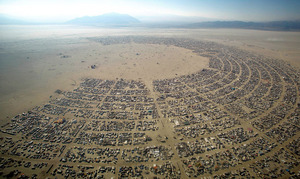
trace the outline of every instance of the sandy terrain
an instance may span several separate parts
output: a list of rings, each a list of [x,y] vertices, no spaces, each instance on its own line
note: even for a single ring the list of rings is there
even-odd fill
[[[100,44],[85,39],[79,41],[79,44],[66,45],[62,45],[64,48],[54,50],[40,51],[35,53],[19,54],[12,56],[20,60],[19,65],[13,66],[9,69],[3,69],[1,76],[2,79],[1,84],[2,88],[1,103],[1,113],[2,119],[6,116],[10,116],[27,110],[42,102],[46,102],[56,89],[71,89],[84,78],[91,77],[109,79],[123,78],[130,79],[143,79],[148,85],[155,79],[176,77],[175,76],[198,71],[207,66],[208,59],[195,54],[190,50],[185,49],[172,46],[132,44],[104,46]],[[10,53],[2,54],[3,58],[12,58]],[[96,69],[91,69],[91,65],[96,65]]]

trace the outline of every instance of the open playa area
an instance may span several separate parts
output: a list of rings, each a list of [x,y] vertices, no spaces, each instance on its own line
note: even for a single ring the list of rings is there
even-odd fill
[[[15,178],[27,176],[33,178],[199,178],[300,178],[300,138],[300,32],[265,31],[240,29],[146,28],[108,28],[62,25],[34,25],[30,26],[12,25],[1,25],[0,31],[0,178]]]

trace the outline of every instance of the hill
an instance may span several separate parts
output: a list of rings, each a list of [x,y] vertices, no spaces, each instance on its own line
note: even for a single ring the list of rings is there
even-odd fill
[[[0,14],[0,25],[24,25],[29,23],[27,22],[25,22],[21,20],[11,17],[6,15]]]
[[[300,21],[282,21],[262,22],[254,22],[234,21],[210,21],[208,22],[202,22],[189,24],[184,26],[184,27],[189,28],[230,28],[249,29],[268,30],[276,30],[289,31],[293,30],[299,31],[300,29]]]
[[[105,14],[97,16],[86,16],[70,20],[71,21],[66,22],[67,24],[84,25],[88,25],[109,26],[125,26],[139,23],[141,22],[137,19],[129,15],[125,14],[112,13],[109,13]]]

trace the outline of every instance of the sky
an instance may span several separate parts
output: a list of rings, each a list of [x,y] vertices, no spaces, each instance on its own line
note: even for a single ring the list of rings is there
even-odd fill
[[[47,22],[51,21],[56,22],[63,22],[77,17],[88,16],[94,16],[112,12],[128,14],[134,17],[149,16],[155,16],[157,17],[165,15],[189,16],[200,17],[222,20],[264,21],[285,20],[300,20],[300,0],[0,0],[0,14],[3,14],[32,21]]]

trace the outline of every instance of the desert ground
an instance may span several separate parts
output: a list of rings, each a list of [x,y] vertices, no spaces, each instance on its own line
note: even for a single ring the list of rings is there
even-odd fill
[[[36,174],[40,177],[62,177],[68,166],[74,166],[78,172],[77,166],[82,165],[87,168],[80,170],[87,175],[102,166],[106,166],[105,162],[82,162],[74,161],[61,162],[73,153],[78,156],[82,148],[90,148],[92,152],[83,151],[87,157],[94,157],[93,148],[109,148],[120,152],[116,163],[110,162],[108,166],[115,166],[115,172],[104,172],[104,177],[121,177],[122,170],[142,165],[149,166],[149,173],[143,174],[144,178],[156,176],[163,178],[167,176],[171,178],[210,177],[232,171],[231,175],[261,177],[258,173],[277,173],[284,165],[286,172],[280,177],[293,176],[299,172],[299,114],[299,84],[297,84],[300,66],[300,39],[299,32],[282,32],[230,29],[136,29],[126,28],[114,29],[67,26],[2,26],[0,41],[0,114],[2,153],[2,164],[8,166],[8,158],[20,160],[22,164],[2,169],[2,175],[9,173],[13,169],[17,169],[29,176]],[[13,148],[29,145],[42,143],[49,144],[47,140],[35,139],[28,131],[26,138],[20,133],[11,135],[9,130],[20,123],[10,122],[12,118],[19,119],[22,115],[29,118],[31,114],[26,111],[37,111],[52,118],[41,121],[56,126],[59,117],[68,120],[58,127],[66,125],[69,129],[58,134],[82,139],[70,143],[52,142],[50,155],[56,154],[46,159],[30,159],[31,151],[26,149],[22,155],[17,155]],[[150,146],[164,146],[159,152],[170,154],[157,157],[149,156],[149,161],[134,162],[128,157],[132,151],[132,158],[140,150]],[[120,146],[97,144],[88,140],[87,134],[111,134],[111,132],[118,134]],[[239,157],[243,147],[247,150],[246,146],[260,146],[262,142],[269,149],[250,159]],[[136,146],[120,139],[121,132],[133,135],[139,132],[153,140],[139,143],[140,137],[130,137],[137,141]],[[189,44],[189,40],[211,45],[212,51],[199,52],[192,46],[186,47],[179,44]],[[132,116],[124,119],[106,117],[102,118],[95,114],[98,110]],[[68,107],[60,101],[66,100],[68,104],[75,100],[74,95],[81,91],[89,97]],[[243,92],[228,102],[221,92],[226,87],[230,88],[229,97],[235,90]],[[114,97],[122,94],[126,97],[140,96],[143,102],[125,102]],[[211,165],[211,159],[217,160],[218,165],[212,165],[213,170],[206,169],[201,175],[193,169],[205,165]],[[260,170],[259,166],[271,157],[283,161]],[[187,148],[196,148],[203,144],[202,140],[214,147],[204,146],[206,152],[200,151],[189,154]],[[29,161],[36,163],[48,163],[37,170],[22,166]],[[107,125],[103,121],[122,127],[118,130],[114,128],[100,132],[96,129]],[[144,126],[145,121],[151,122],[151,126],[143,131],[138,130],[137,123],[141,120]],[[64,113],[53,113],[51,106],[67,108]],[[251,100],[261,94],[263,107]],[[90,97],[97,93],[85,90],[97,89],[104,90],[99,93],[100,98]],[[273,122],[259,120],[266,118],[265,114],[274,114]],[[169,172],[158,172],[155,164],[165,167]],[[280,131],[291,131],[280,139]],[[210,117],[209,112],[218,113],[219,117]],[[190,77],[197,74],[204,82]],[[128,37],[133,39],[129,43],[125,40],[119,40]],[[156,39],[154,43],[147,43],[147,39]],[[88,109],[93,109],[93,115],[88,114]],[[81,116],[78,109],[86,110]],[[144,39],[146,43],[140,43],[139,38]],[[167,39],[176,39],[170,44]],[[217,122],[225,126],[219,128]],[[285,164],[284,160],[290,162],[290,165]],[[40,130],[44,124],[38,124]],[[194,135],[186,131],[195,131]],[[281,151],[281,146],[288,150]],[[226,135],[238,137],[227,138]],[[212,61],[215,57],[218,63]],[[216,87],[210,84],[221,85]],[[157,152],[156,147],[152,152]],[[272,113],[277,110],[278,114]]]

